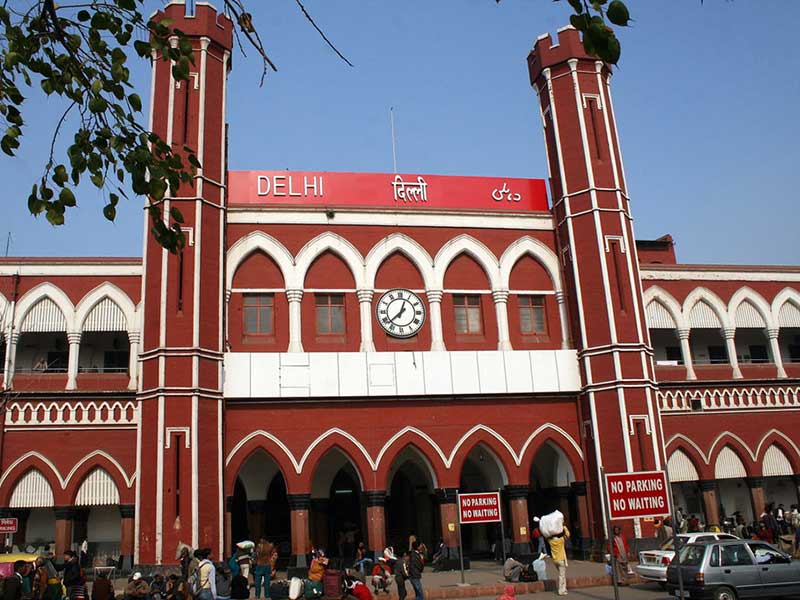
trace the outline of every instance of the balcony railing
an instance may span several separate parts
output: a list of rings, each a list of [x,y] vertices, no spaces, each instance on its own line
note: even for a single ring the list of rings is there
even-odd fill
[[[711,384],[705,385],[692,383],[687,385],[670,385],[659,390],[657,394],[660,410],[667,413],[674,412],[708,411],[740,409],[756,409],[800,407],[800,386],[775,384],[739,385],[725,384],[719,385]]]

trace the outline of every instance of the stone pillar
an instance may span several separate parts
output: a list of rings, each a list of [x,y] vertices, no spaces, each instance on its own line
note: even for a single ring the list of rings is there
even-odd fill
[[[509,290],[492,290],[492,296],[495,304],[498,334],[498,350],[504,351],[513,349],[510,340],[510,335],[508,317],[508,304]]]
[[[443,335],[441,307],[441,303],[443,295],[443,291],[439,290],[428,290],[426,293],[429,305],[429,314],[431,333],[431,351],[441,351],[445,350]]]
[[[224,524],[224,543],[223,550],[224,556],[229,556],[232,552],[233,547],[232,534],[232,513],[234,500],[233,496],[226,496],[225,501]]]
[[[291,543],[292,553],[290,560],[290,566],[298,566],[303,567],[308,566],[307,559],[307,555],[310,550],[309,542],[310,540],[310,526],[309,522],[310,504],[311,501],[310,494],[287,494],[290,511]]]
[[[6,335],[6,340],[7,344],[6,351],[6,358],[4,366],[4,385],[6,389],[11,389],[13,386],[13,379],[15,370],[16,358],[16,349],[19,338],[19,332],[13,331]]]
[[[740,379],[743,377],[739,367],[735,343],[735,328],[725,328],[721,331],[725,340],[729,361],[732,371],[733,378]]]
[[[776,366],[777,374],[777,378],[786,378],[787,374],[784,368],[778,340],[780,328],[767,328],[765,333],[769,341],[770,351],[773,361]]]
[[[687,380],[696,380],[696,375],[693,366],[693,361],[690,343],[690,336],[691,330],[688,328],[681,328],[676,331],[680,342],[682,358],[686,371],[686,376]]]
[[[329,500],[326,498],[313,498],[310,500],[311,522],[311,537],[314,547],[329,548],[329,529],[328,514]]]
[[[568,311],[566,303],[566,296],[563,290],[559,289],[555,291],[555,296],[558,307],[562,341],[561,346],[562,349],[569,349],[571,346]]]
[[[119,507],[121,522],[120,553],[122,561],[122,569],[127,570],[132,569],[134,561],[135,541],[135,526],[134,522],[135,514],[135,504],[121,504]]]
[[[706,525],[719,525],[719,504],[717,486],[716,480],[701,480],[699,483],[703,499]]]
[[[70,506],[64,506],[60,507],[54,507],[55,519],[55,554],[58,558],[62,557],[65,551],[72,548],[72,536],[74,512],[74,508]]]
[[[75,390],[77,387],[77,378],[81,336],[82,336],[81,332],[68,332],[67,337],[69,346],[68,361],[67,379],[66,390]]]
[[[458,529],[459,525],[457,501],[457,488],[436,488],[436,494],[440,509],[441,535],[448,550],[450,558],[458,558]]]
[[[287,289],[286,293],[289,304],[289,341],[288,352],[303,352],[302,339],[301,312],[303,290],[299,289]]]
[[[753,519],[757,520],[759,516],[767,505],[766,495],[764,489],[764,482],[763,477],[746,477],[745,481],[750,491],[753,514]]]
[[[138,386],[138,352],[140,337],[140,333],[137,331],[128,331],[129,345],[129,379],[128,390],[137,390]]]
[[[509,510],[511,518],[512,540],[512,547],[511,552],[514,557],[526,556],[531,554],[530,539],[528,503],[529,486],[525,485],[507,485],[505,489],[509,504]]]
[[[265,521],[266,513],[268,509],[268,505],[266,500],[253,500],[247,502],[247,519],[249,535],[249,539],[256,541],[265,533]]]
[[[386,491],[382,490],[371,490],[365,492],[366,506],[367,544],[368,552],[372,554],[376,560],[381,555],[386,543],[385,507]]]
[[[587,493],[587,485],[585,481],[576,481],[571,484],[571,491],[576,496],[577,514],[577,522],[572,523],[571,533],[573,537],[573,544],[578,547],[583,554],[583,558],[586,558],[591,547],[591,526],[589,512]]]
[[[372,325],[373,321],[372,310],[372,302],[375,290],[361,289],[356,291],[359,302],[360,312],[361,340],[359,352],[374,352],[375,348],[373,340],[373,332]]]

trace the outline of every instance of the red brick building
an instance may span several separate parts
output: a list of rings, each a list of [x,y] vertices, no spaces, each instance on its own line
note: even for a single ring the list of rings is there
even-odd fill
[[[232,541],[265,535],[281,543],[283,555],[300,564],[313,543],[346,555],[351,539],[363,539],[371,550],[404,546],[409,535],[456,547],[456,491],[502,490],[506,529],[519,551],[529,542],[530,517],[559,507],[568,517],[577,550],[604,536],[602,472],[668,469],[678,505],[711,525],[736,511],[757,517],[766,502],[797,503],[800,456],[795,432],[800,424],[800,268],[677,264],[671,237],[636,243],[611,96],[611,69],[585,54],[574,29],[539,38],[527,61],[547,149],[550,201],[542,180],[417,175],[226,171],[225,155],[226,76],[230,68],[231,23],[206,4],[186,18],[182,3],[164,9],[193,40],[196,62],[188,85],[172,80],[168,62],[153,64],[151,126],[168,142],[195,147],[203,166],[192,185],[163,200],[164,209],[181,208],[188,243],[180,255],[170,255],[145,235],[142,259],[5,259],[0,262],[0,318],[5,409],[0,450],[0,508],[18,519],[17,545],[54,543],[59,550],[88,538],[94,556],[119,555],[140,564],[172,563],[179,542],[227,553]],[[487,552],[498,528],[473,526],[463,529],[466,553]],[[642,519],[622,522],[631,538],[652,537],[652,522]]]

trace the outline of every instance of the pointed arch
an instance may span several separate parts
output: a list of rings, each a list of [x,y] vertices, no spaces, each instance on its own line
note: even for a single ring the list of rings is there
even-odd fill
[[[770,328],[774,327],[774,322],[770,305],[766,301],[761,295],[749,287],[745,286],[736,291],[730,299],[728,312],[731,323],[737,326],[740,321],[740,308],[743,304],[747,303],[752,306],[761,318],[766,328]]]
[[[411,441],[401,444],[395,444],[391,451],[383,456],[383,460],[378,469],[376,477],[378,484],[383,482],[387,490],[390,488],[394,474],[397,472],[395,468],[400,466],[408,459],[403,459],[400,463],[394,464],[406,454],[413,454],[418,460],[418,464],[423,466],[423,470],[426,477],[431,485],[431,489],[438,488],[440,479],[439,475],[430,456],[417,444]]]
[[[704,287],[698,287],[691,291],[687,296],[683,304],[683,313],[686,317],[687,323],[692,328],[692,312],[696,305],[701,302],[705,303],[710,309],[716,317],[721,328],[728,328],[731,326],[726,305],[722,301],[714,292]]]
[[[23,295],[17,304],[14,326],[17,331],[21,331],[26,318],[32,309],[43,299],[50,299],[58,308],[64,317],[66,324],[66,331],[76,331],[75,324],[75,309],[71,301],[61,289],[49,282],[45,282],[37,285]]]
[[[715,479],[737,479],[746,477],[748,474],[742,459],[731,446],[725,445],[720,450],[715,460],[714,467],[714,471]]]
[[[368,253],[365,260],[366,265],[365,272],[364,284],[367,289],[374,289],[376,275],[382,263],[394,253],[401,253],[413,263],[420,272],[426,289],[432,289],[434,282],[434,269],[433,260],[425,249],[411,237],[400,233],[393,233],[375,244]]]
[[[797,289],[786,287],[779,292],[772,301],[771,310],[774,326],[779,327],[800,327],[800,293]]]
[[[36,451],[29,451],[12,462],[4,471],[0,477],[0,506],[8,506],[13,489],[27,471],[34,469],[42,473],[55,494],[64,489],[64,481],[56,466],[47,457]]]
[[[361,491],[367,489],[368,480],[362,467],[350,452],[337,440],[315,455],[313,462],[313,466],[309,471],[310,476],[309,483],[313,497],[328,497],[319,491],[327,492],[340,469],[349,464],[355,472]],[[328,462],[334,461],[338,455],[340,466],[323,475],[319,470]]]
[[[65,478],[64,483],[67,498],[72,502],[77,497],[78,491],[82,483],[91,472],[99,468],[105,471],[114,481],[118,491],[124,502],[134,501],[134,491],[133,484],[136,474],[134,473],[129,476],[123,467],[113,456],[102,450],[95,450],[77,461]]]
[[[462,234],[445,243],[439,250],[434,258],[434,279],[435,289],[444,289],[444,282],[445,274],[449,266],[456,257],[465,253],[472,257],[482,267],[493,290],[501,289],[499,266],[496,256],[483,244],[474,238],[466,234]]]
[[[231,289],[235,273],[239,266],[253,253],[261,251],[273,260],[278,266],[282,274],[286,287],[290,286],[289,282],[294,280],[295,260],[286,247],[275,238],[260,230],[251,232],[236,241],[226,252],[226,291]]]
[[[514,266],[524,255],[530,255],[545,268],[551,280],[554,291],[558,292],[562,290],[561,273],[557,255],[543,242],[531,236],[525,236],[518,239],[508,246],[499,259],[499,284],[502,289],[509,289],[510,276]]]
[[[52,486],[43,473],[38,469],[32,467],[25,472],[15,483],[11,491],[10,498],[7,504],[10,508],[47,508],[56,506]]]
[[[757,463],[763,466],[765,462],[765,454],[770,447],[775,447],[781,451],[789,462],[793,473],[800,473],[800,448],[791,437],[776,429],[771,429],[761,439],[756,449]]]
[[[548,465],[549,469],[549,478],[542,477],[539,483],[539,487],[562,487],[567,486],[577,480],[577,474],[582,472],[575,469],[572,461],[562,446],[552,439],[545,439],[532,454],[530,465],[526,472],[531,475],[531,481],[534,471],[540,471],[541,464],[537,464],[537,460],[543,452],[546,458],[548,453],[552,456],[555,456],[553,463]],[[547,484],[541,483],[546,480]]]
[[[491,438],[484,438],[480,436],[471,441],[470,447],[464,447],[464,451],[456,455],[453,466],[454,474],[460,479],[463,473],[465,465],[470,456],[475,453],[482,454],[484,451],[496,468],[499,476],[498,487],[503,487],[510,483],[509,473],[511,473],[513,466],[506,463],[498,452],[499,449],[491,443]],[[478,458],[478,463],[487,460]]]
[[[241,470],[251,457],[260,452],[264,453],[277,464],[286,484],[288,492],[293,492],[300,470],[291,452],[278,437],[263,430],[259,430],[250,433],[237,443],[227,455],[225,463],[225,494],[229,496],[233,495],[236,481]]]
[[[643,302],[646,308],[646,311],[649,315],[649,308],[651,303],[656,302],[665,309],[672,318],[677,329],[685,329],[687,325],[681,306],[671,294],[658,286],[651,286],[644,291]],[[648,322],[648,327],[653,328],[653,326]]]
[[[669,477],[671,483],[677,483],[691,481],[697,481],[701,479],[698,469],[690,457],[680,447],[670,454],[667,465]]]
[[[296,288],[301,289],[304,285],[306,274],[313,261],[326,251],[334,253],[346,263],[352,272],[357,290],[364,288],[364,259],[356,248],[346,239],[332,232],[325,232],[312,239],[303,246],[296,256],[294,276],[291,282],[287,281],[287,288]]]
[[[712,464],[716,458],[717,450],[718,447],[730,446],[743,460],[747,465],[751,462],[747,460],[748,456],[752,462],[756,462],[756,455],[744,441],[737,435],[729,431],[722,431],[715,439],[712,443],[707,454],[709,464]]]
[[[106,470],[100,466],[96,466],[89,471],[81,480],[72,503],[73,506],[110,506],[119,505],[121,501],[119,489],[114,477]]]
[[[545,444],[549,444],[559,450],[567,461],[576,477],[583,472],[583,453],[579,445],[572,436],[563,429],[552,423],[545,423],[532,432],[520,449],[518,462],[523,473],[529,473],[538,452]]]
[[[85,325],[86,319],[99,304],[106,298],[110,300],[121,310],[125,320],[125,331],[137,331],[136,326],[136,308],[129,296],[118,287],[112,283],[105,281],[84,296],[79,302],[75,309],[75,321],[78,331],[82,331]]]
[[[461,472],[469,454],[479,445],[490,450],[502,472],[505,483],[509,482],[509,473],[513,472],[516,465],[516,456],[510,444],[499,434],[492,429],[481,425],[472,428],[458,440],[450,454],[450,468],[457,478]]]
[[[248,500],[266,500],[269,487],[276,476],[281,475],[286,483],[284,474],[280,464],[273,456],[262,447],[256,447],[247,456],[237,471],[231,474],[235,483],[236,479],[240,480],[244,488],[245,494]],[[260,482],[261,490],[257,489]]]

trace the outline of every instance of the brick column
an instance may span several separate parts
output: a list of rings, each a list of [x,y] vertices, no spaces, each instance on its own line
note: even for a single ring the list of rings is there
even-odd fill
[[[457,488],[437,488],[435,491],[439,503],[441,527],[441,536],[451,558],[456,558],[459,556],[458,551],[458,530],[459,524],[457,502]]]
[[[512,547],[511,552],[514,557],[527,556],[531,554],[530,541],[529,521],[528,502],[529,486],[525,485],[507,485],[505,489],[509,504],[509,510],[511,518],[512,538]]]
[[[716,480],[701,480],[699,483],[702,493],[704,506],[706,525],[719,524],[719,505],[717,488],[717,484]]]
[[[135,504],[121,504],[119,507],[121,522],[120,553],[122,562],[122,570],[132,569],[134,561],[135,539]]]
[[[367,544],[368,552],[372,553],[376,559],[381,556],[386,543],[385,506],[386,492],[382,490],[371,490],[364,493],[366,501],[367,533]]]
[[[329,548],[329,531],[328,514],[329,500],[326,498],[313,498],[310,500],[311,522],[311,538],[315,547],[322,548]]]
[[[309,544],[310,532],[309,516],[311,499],[309,494],[287,494],[290,511],[291,541],[292,554],[290,560],[290,566],[308,566],[306,557],[310,550]]]
[[[74,508],[70,506],[54,507],[55,519],[55,555],[59,558],[63,556],[64,552],[72,547],[72,537],[74,513]]]
[[[233,547],[232,536],[232,512],[234,497],[228,495],[225,499],[224,526],[224,536],[223,555],[228,557],[231,552]]]
[[[587,485],[585,481],[576,481],[571,484],[571,489],[576,498],[577,512],[577,522],[572,524],[571,532],[573,539],[573,544],[581,549],[585,558],[591,547],[591,539],[590,534],[592,530],[591,528],[587,495]]]
[[[764,481],[762,477],[746,477],[745,481],[750,491],[753,514],[753,519],[757,519],[766,506],[767,504],[764,488]]]

